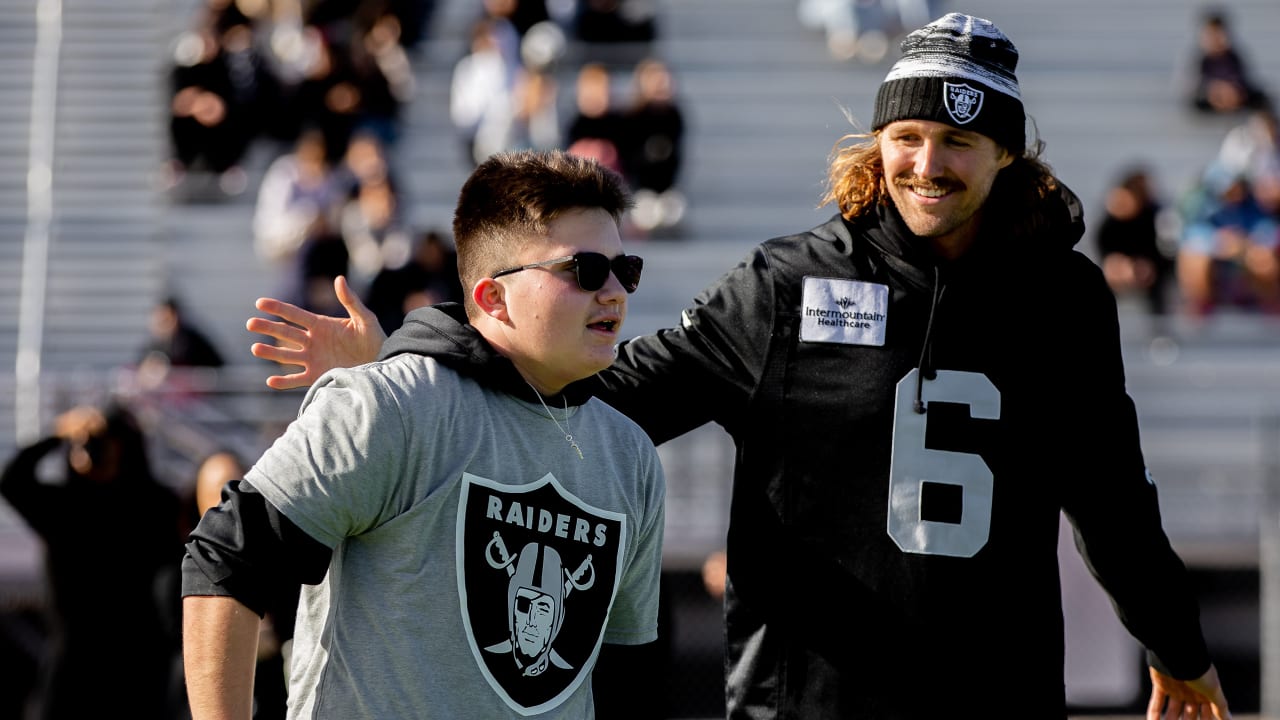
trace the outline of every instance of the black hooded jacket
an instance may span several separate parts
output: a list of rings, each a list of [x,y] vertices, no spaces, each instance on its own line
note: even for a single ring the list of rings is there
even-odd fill
[[[677,327],[624,343],[599,395],[639,423],[659,443],[713,420],[733,435],[737,451],[727,548],[726,633],[730,718],[925,718],[982,697],[983,717],[1065,718],[1063,619],[1057,555],[1060,512],[1072,520],[1079,547],[1130,631],[1151,653],[1153,662],[1180,678],[1197,677],[1210,666],[1194,599],[1186,590],[1186,572],[1162,530],[1155,487],[1145,472],[1134,406],[1126,393],[1114,299],[1096,265],[1073,247],[1084,232],[1079,203],[1066,189],[1051,199],[1052,226],[1032,238],[1016,239],[1004,228],[987,226],[972,249],[956,262],[939,262],[889,205],[850,223],[838,216],[808,232],[768,240],[696,299]],[[803,293],[806,286],[883,288],[884,306],[859,309],[860,295],[820,307]],[[805,340],[803,322],[839,323],[860,342]]]

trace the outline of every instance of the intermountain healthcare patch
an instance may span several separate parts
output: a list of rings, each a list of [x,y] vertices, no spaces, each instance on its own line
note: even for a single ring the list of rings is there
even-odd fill
[[[882,284],[836,278],[805,277],[803,283],[800,338],[802,342],[821,342],[871,346],[884,346],[888,304],[888,287]]]
[[[464,472],[458,508],[456,554],[457,580],[463,621],[470,648],[486,681],[511,709],[524,716],[545,712],[559,706],[582,684],[599,651],[609,611],[620,580],[626,540],[626,515],[593,507],[567,491],[550,473],[530,484],[507,485]]]

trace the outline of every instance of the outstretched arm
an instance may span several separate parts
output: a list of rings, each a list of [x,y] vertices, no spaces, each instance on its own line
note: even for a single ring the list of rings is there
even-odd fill
[[[1199,678],[1182,682],[1164,674],[1152,667],[1150,673],[1152,680],[1152,693],[1147,712],[1147,720],[1171,720],[1199,718],[1203,720],[1229,720],[1231,716],[1215,667],[1211,665],[1208,671]]]
[[[232,597],[189,596],[184,598],[183,613],[184,618],[183,641],[185,675],[190,706],[193,720],[249,720],[252,715],[254,676],[260,618]]]
[[[309,386],[328,370],[339,367],[351,367],[375,360],[382,344],[386,337],[374,314],[349,287],[344,277],[340,276],[334,280],[335,293],[350,317],[338,318],[315,314],[292,304],[271,298],[259,298],[254,306],[260,311],[277,316],[284,322],[257,317],[250,318],[245,325],[249,331],[275,338],[279,344],[254,343],[250,350],[254,356],[283,365],[302,367],[300,372],[270,376],[265,383],[273,389],[282,390]]]

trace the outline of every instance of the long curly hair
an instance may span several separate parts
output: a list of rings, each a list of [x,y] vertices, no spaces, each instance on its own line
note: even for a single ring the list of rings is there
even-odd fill
[[[830,155],[826,189],[819,206],[834,204],[845,219],[852,221],[873,210],[876,205],[890,202],[879,143],[880,130],[847,134],[837,141]],[[1041,160],[1045,143],[1033,132],[1033,139],[1025,152],[998,173],[985,209],[989,215],[1005,219],[1016,237],[1027,237],[1049,223],[1043,200],[1058,190],[1059,182],[1049,165]]]

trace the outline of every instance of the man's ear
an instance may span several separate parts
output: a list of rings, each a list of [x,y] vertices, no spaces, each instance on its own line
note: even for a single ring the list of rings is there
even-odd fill
[[[480,310],[485,314],[497,320],[504,322],[508,320],[508,315],[505,294],[505,288],[493,278],[483,278],[472,288],[472,299]]]

